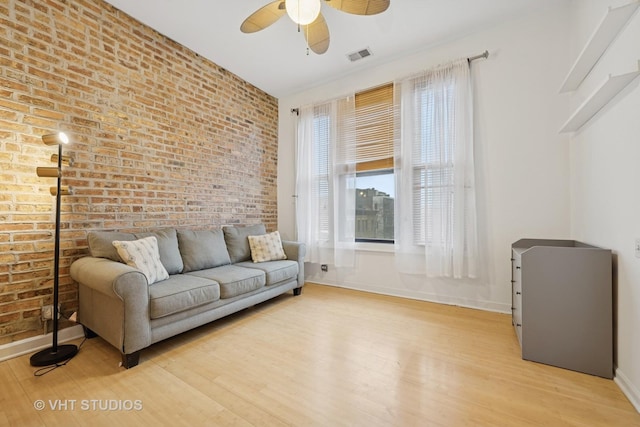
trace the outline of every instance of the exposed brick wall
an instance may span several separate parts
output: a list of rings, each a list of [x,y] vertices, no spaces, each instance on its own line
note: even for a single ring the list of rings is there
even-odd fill
[[[228,223],[253,224],[262,222],[274,230],[277,223],[276,177],[277,165],[277,100],[220,67],[99,0],[0,0],[0,344],[43,333],[40,311],[42,305],[52,303],[55,199],[48,192],[56,179],[36,177],[36,166],[53,166],[49,158],[57,149],[43,145],[40,136],[58,130],[66,131],[72,141],[64,150],[76,162],[64,169],[63,183],[72,187],[75,194],[62,197],[60,300],[66,313],[77,308],[77,288],[69,276],[69,265],[87,252],[86,233],[90,230],[143,230],[171,226],[194,229],[215,228]]]

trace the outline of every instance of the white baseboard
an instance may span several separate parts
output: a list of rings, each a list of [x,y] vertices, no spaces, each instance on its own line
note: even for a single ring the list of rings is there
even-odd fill
[[[640,392],[637,388],[622,371],[616,367],[614,379],[615,383],[616,383],[638,412],[640,413]]]
[[[52,333],[33,337],[22,340],[2,345],[0,345],[0,361],[11,359],[26,354],[33,353],[46,348],[52,346],[53,338]],[[61,343],[84,337],[84,332],[81,325],[75,325],[58,331],[58,342]]]
[[[461,298],[424,293],[407,290],[402,290],[383,288],[369,286],[363,286],[360,284],[346,281],[341,284],[330,283],[311,279],[306,280],[311,283],[355,290],[390,296],[407,298],[417,300],[461,307],[495,312],[503,314],[511,314],[511,309],[510,304],[506,304],[494,302],[478,300],[472,300]]]

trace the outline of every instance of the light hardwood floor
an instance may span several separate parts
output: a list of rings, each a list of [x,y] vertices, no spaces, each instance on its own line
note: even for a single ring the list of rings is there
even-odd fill
[[[0,426],[188,425],[193,426],[407,426],[640,426],[640,417],[613,381],[522,360],[509,316],[505,315],[309,284],[298,298],[289,294],[163,342],[143,351],[139,366],[129,370],[118,367],[119,353],[99,338],[85,341],[78,355],[66,365],[37,378],[27,355],[0,363]],[[35,409],[41,400],[45,409]]]

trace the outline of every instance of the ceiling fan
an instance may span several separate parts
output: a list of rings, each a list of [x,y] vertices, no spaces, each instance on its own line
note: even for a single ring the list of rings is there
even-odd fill
[[[336,9],[347,13],[359,15],[373,15],[386,11],[390,4],[390,0],[276,0],[262,7],[245,19],[240,28],[243,33],[253,33],[264,29],[274,23],[286,13],[292,20],[298,24],[299,31],[302,29],[309,48],[318,55],[326,52],[329,46],[330,38],[328,26],[320,10],[323,2]]]

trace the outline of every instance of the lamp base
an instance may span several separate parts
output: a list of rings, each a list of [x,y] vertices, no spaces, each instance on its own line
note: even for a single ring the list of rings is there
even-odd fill
[[[69,344],[67,345],[61,345],[57,346],[57,351],[53,351],[53,347],[39,351],[31,356],[30,361],[31,366],[50,366],[72,359],[78,352],[78,347],[75,345]]]

